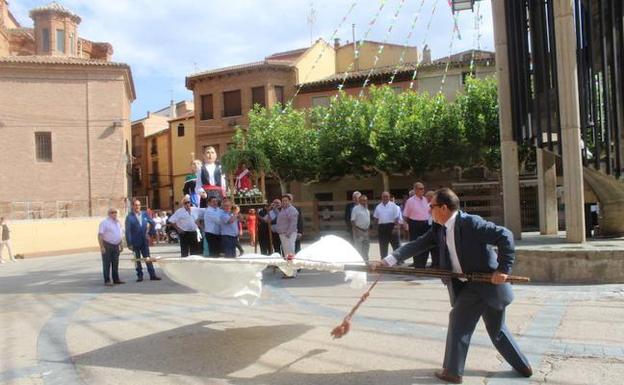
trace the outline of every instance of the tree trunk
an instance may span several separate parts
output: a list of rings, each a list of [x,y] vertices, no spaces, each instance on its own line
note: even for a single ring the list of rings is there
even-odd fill
[[[283,181],[282,179],[278,179],[280,186],[281,193],[282,195],[287,193],[287,182]]]
[[[260,189],[264,198],[266,199],[266,186],[265,177],[265,173],[264,171],[260,171]]]
[[[381,171],[381,174],[383,183],[383,187],[384,191],[388,191],[389,193],[390,189],[389,177],[388,173]]]

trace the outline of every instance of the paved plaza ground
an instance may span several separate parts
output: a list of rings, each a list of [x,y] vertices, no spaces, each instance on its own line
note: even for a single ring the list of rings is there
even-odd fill
[[[99,253],[36,258],[0,265],[0,384],[93,384],[234,384],[238,385],[375,384],[438,384],[432,373],[441,366],[449,305],[446,291],[438,280],[413,280],[398,276],[384,278],[355,318],[352,332],[341,340],[332,340],[328,334],[357,300],[362,291],[351,289],[342,282],[342,274],[302,272],[297,279],[285,280],[270,271],[265,272],[265,289],[260,302],[249,308],[234,300],[210,297],[174,283],[163,274],[163,281],[135,283],[129,252],[125,251],[120,266],[125,285],[109,288],[102,285]],[[466,367],[464,384],[624,384],[624,285],[563,286],[526,285],[515,287],[516,300],[508,309],[507,323],[533,364],[535,375],[531,379],[520,378],[505,364],[492,346],[481,322],[474,336]],[[170,256],[178,252],[175,246],[161,246],[154,249],[153,255]]]

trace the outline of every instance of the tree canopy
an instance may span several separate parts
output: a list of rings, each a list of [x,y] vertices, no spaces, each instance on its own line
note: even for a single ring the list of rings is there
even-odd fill
[[[468,77],[463,91],[451,103],[440,94],[432,96],[412,91],[397,92],[388,86],[370,88],[367,97],[357,98],[341,92],[327,107],[321,106],[303,110],[277,105],[270,109],[256,108],[249,113],[249,128],[239,130],[235,138],[239,151],[258,151],[266,161],[266,171],[278,180],[284,190],[286,182],[326,180],[347,175],[366,175],[377,172],[385,176],[395,173],[409,173],[418,174],[435,169],[483,167],[497,169],[500,164],[497,88],[494,78],[476,79]]]

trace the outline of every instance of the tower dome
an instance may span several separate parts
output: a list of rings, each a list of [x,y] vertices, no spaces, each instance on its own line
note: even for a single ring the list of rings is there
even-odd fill
[[[35,48],[37,55],[53,55],[78,56],[78,42],[77,27],[81,20],[79,16],[55,1],[46,5],[32,9],[29,13],[34,22]]]

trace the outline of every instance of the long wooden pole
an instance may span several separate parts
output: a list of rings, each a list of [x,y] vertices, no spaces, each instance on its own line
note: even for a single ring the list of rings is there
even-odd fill
[[[477,282],[491,282],[492,274],[488,273],[456,273],[448,270],[432,269],[424,269],[404,267],[389,267],[385,266],[377,267],[373,270],[370,266],[364,265],[345,265],[344,267],[345,271],[360,271],[373,273],[386,274],[411,275],[426,277],[443,278],[451,278],[464,279]],[[513,276],[509,275],[505,282],[512,283],[526,283],[530,282],[530,278],[521,276]]]

